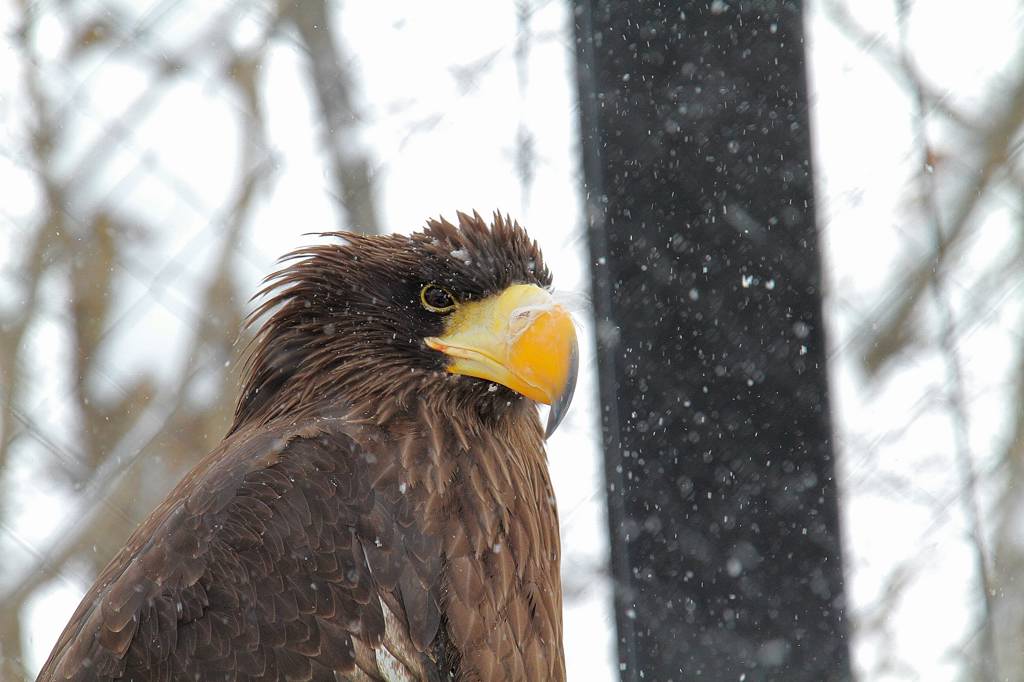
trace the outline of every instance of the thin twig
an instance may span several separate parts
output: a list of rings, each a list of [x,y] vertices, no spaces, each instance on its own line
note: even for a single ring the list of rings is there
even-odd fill
[[[931,271],[930,286],[940,320],[939,342],[947,369],[950,411],[954,435],[954,453],[962,484],[962,503],[970,532],[982,606],[978,628],[981,652],[977,659],[981,680],[996,680],[996,651],[992,620],[994,609],[992,601],[993,588],[977,490],[977,478],[969,440],[970,426],[963,370],[957,346],[956,318],[946,290],[941,255],[948,247],[947,235],[938,203],[930,158],[932,154],[926,125],[927,100],[922,87],[912,86],[915,107],[913,123],[920,150],[921,165],[917,175],[926,218],[933,237],[935,265]],[[909,62],[907,27],[909,11],[908,0],[896,0],[900,40],[900,49],[903,60]],[[962,231],[968,220],[961,206],[960,214],[954,218],[956,229]],[[1005,144],[1001,155],[992,156],[1005,158]]]
[[[530,19],[532,15],[530,0],[518,0],[517,5],[517,30],[514,57],[518,95],[520,110],[516,136],[516,165],[521,188],[521,209],[525,215],[529,206],[535,171],[535,150],[533,137],[526,119],[528,80],[528,70],[532,36]]]

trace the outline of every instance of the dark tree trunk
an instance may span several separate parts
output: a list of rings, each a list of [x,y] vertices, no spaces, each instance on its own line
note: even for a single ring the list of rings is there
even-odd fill
[[[655,3],[621,0],[576,0],[584,163],[598,335],[620,660],[623,680],[670,680],[823,682],[850,679],[821,308],[821,277],[814,218],[801,9],[797,1]]]

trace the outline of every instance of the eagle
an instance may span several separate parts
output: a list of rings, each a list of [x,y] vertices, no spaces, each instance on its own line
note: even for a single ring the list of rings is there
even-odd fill
[[[134,680],[437,681],[564,680],[559,535],[555,500],[547,466],[545,441],[565,414],[572,397],[579,360],[572,314],[552,298],[550,273],[534,240],[514,221],[496,212],[491,221],[459,212],[457,225],[440,218],[411,235],[324,234],[330,241],[286,255],[279,271],[268,278],[249,324],[265,319],[254,337],[232,426],[223,441],[193,468],[130,537],[88,590],[39,674],[38,681]],[[551,406],[543,427],[537,403]]]

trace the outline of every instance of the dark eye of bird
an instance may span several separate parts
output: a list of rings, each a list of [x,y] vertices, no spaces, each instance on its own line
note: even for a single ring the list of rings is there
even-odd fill
[[[423,307],[432,312],[439,313],[444,313],[453,310],[456,306],[456,302],[454,297],[451,292],[444,288],[434,284],[427,284],[421,290],[420,298]]]

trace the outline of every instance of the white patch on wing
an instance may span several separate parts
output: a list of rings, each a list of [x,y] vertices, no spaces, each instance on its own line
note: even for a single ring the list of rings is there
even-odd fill
[[[378,668],[383,677],[386,682],[415,682],[414,678],[410,675],[407,668],[382,645],[374,648]]]
[[[386,682],[416,682],[417,678],[403,660],[411,663],[417,661],[419,656],[405,631],[405,626],[391,610],[384,600],[380,600],[385,622],[385,636],[381,645],[374,648],[377,665]]]

